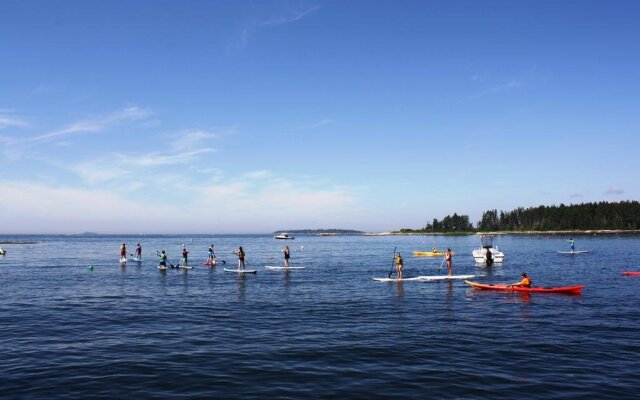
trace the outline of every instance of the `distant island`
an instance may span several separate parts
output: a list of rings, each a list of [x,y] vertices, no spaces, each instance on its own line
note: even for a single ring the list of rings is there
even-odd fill
[[[283,230],[274,232],[274,234],[278,234],[284,232],[291,234],[302,235],[308,235],[329,236],[352,235],[362,235],[364,232],[356,230],[344,229],[334,229],[303,229]]]
[[[621,202],[600,202],[553,206],[542,206],[526,208],[520,207],[510,211],[489,210],[484,212],[481,219],[474,228],[467,215],[448,215],[440,221],[435,219],[422,228],[416,229],[404,228],[391,234],[437,234],[460,235],[474,234],[480,232],[525,234],[544,233],[556,234],[603,233],[640,233],[640,201],[623,201]]]

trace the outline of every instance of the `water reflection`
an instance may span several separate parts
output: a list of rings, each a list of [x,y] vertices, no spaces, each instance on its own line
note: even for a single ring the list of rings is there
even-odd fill
[[[402,281],[397,281],[396,284],[395,289],[397,294],[399,298],[402,298],[404,295],[404,282]]]

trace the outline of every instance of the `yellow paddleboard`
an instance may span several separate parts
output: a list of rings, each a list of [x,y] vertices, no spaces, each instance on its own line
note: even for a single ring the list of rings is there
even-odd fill
[[[441,252],[425,251],[413,251],[413,255],[416,256],[444,256],[445,254],[445,252]]]

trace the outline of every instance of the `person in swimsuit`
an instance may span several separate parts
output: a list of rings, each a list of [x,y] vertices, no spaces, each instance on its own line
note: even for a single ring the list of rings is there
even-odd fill
[[[452,274],[452,261],[453,253],[452,253],[450,248],[447,248],[447,252],[445,254],[445,259],[447,264],[448,274],[450,277]]]
[[[285,246],[285,247],[282,251],[284,255],[284,267],[289,267],[290,251],[288,246]]]
[[[521,281],[516,283],[512,284],[512,286],[527,287],[531,287],[532,283],[531,279],[529,278],[525,272],[524,271],[521,275],[522,279]]]
[[[142,260],[142,248],[140,244],[141,243],[138,243],[135,252],[135,257],[140,260],[141,258]]]
[[[238,250],[235,250],[234,253],[235,254],[239,257],[238,264],[238,270],[244,270],[245,268],[245,253],[242,247],[243,246],[239,246]]]
[[[401,256],[400,252],[397,252],[395,257],[394,258],[394,263],[396,267],[397,277],[397,279],[402,279],[403,265],[403,260]]]
[[[120,258],[121,260],[126,259],[126,244],[124,243],[122,243],[120,250]]]
[[[182,248],[182,261],[184,266],[187,267],[188,265],[188,253],[189,253],[185,245],[183,243]]]

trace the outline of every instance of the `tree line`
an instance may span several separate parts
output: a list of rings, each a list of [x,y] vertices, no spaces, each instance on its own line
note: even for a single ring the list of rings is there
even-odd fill
[[[479,230],[501,231],[499,230],[518,231],[534,230],[538,231],[555,230],[589,230],[593,229],[628,230],[635,230],[640,229],[640,203],[636,201],[584,203],[572,205],[546,206],[541,206],[529,208],[518,208],[507,212],[503,211],[491,210],[484,212],[477,226]]]
[[[445,233],[487,231],[530,231],[571,230],[640,230],[640,202],[636,201],[608,202],[599,202],[552,206],[542,206],[526,208],[520,207],[510,211],[489,210],[484,212],[480,221],[476,223],[477,229],[470,221],[468,215],[447,215],[441,221],[435,218],[419,230],[407,229],[401,229],[400,232],[434,232]]]

